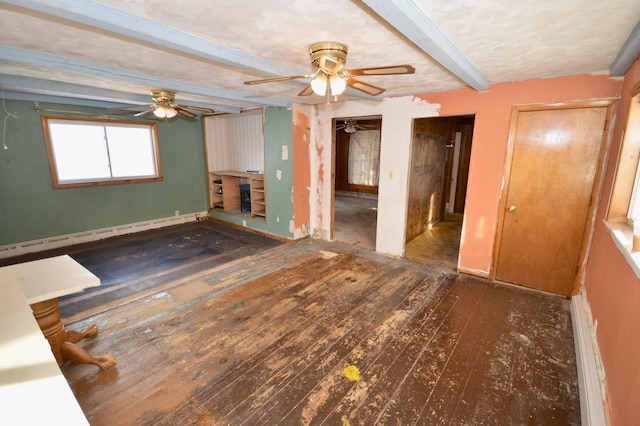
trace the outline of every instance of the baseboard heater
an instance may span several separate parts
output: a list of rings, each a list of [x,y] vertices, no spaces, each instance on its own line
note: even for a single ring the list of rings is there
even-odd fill
[[[580,396],[581,418],[581,424],[585,426],[599,426],[609,424],[606,414],[599,370],[600,358],[595,339],[592,335],[591,317],[584,295],[581,293],[571,298],[571,316],[573,325]]]
[[[111,227],[52,237],[0,246],[0,258],[5,258],[67,246],[100,240],[116,236],[129,234],[154,229],[185,223],[197,221],[199,218],[208,216],[206,211],[204,212],[192,213],[155,219],[147,221],[121,225]]]

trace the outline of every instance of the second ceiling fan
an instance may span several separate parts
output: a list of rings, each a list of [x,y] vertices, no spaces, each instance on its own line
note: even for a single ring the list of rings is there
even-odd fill
[[[352,78],[356,76],[414,74],[415,68],[410,65],[398,65],[350,69],[345,69],[348,50],[346,45],[336,42],[320,42],[310,46],[309,51],[311,63],[317,70],[312,74],[306,74],[277,77],[248,81],[244,83],[250,85],[265,83],[312,78],[312,82],[297,95],[306,96],[316,93],[321,96],[336,96],[342,93],[347,86],[351,87],[372,96],[381,95],[386,89]]]
[[[179,114],[180,115],[192,119],[197,117],[198,115],[188,110],[194,110],[204,114],[211,115],[216,112],[212,109],[180,104],[175,103],[175,92],[167,90],[151,90],[151,95],[153,103],[148,105],[146,110],[134,114],[134,116],[141,116],[152,112],[159,119],[172,118]],[[117,108],[112,108],[112,110],[137,109],[141,107],[138,105],[133,105]]]

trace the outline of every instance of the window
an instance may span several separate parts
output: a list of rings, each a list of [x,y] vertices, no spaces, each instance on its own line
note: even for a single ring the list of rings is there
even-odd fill
[[[638,276],[640,278],[640,170],[638,163],[640,156],[640,83],[632,91],[627,120],[622,139],[612,194],[607,215],[606,225],[613,237],[614,241]]]
[[[136,122],[43,116],[42,119],[54,188],[60,188],[157,181],[162,179],[159,155],[156,124]]]

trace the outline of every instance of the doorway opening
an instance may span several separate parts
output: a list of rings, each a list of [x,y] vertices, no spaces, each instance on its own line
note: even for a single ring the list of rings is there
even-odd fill
[[[420,118],[414,120],[412,142],[411,163],[409,173],[409,190],[405,242],[405,257],[418,262],[438,265],[447,269],[457,270],[470,160],[475,116],[466,116]]]
[[[381,130],[382,120],[381,116],[368,116],[364,117],[348,117],[333,119],[334,146],[334,174],[332,240],[348,243],[363,249],[375,251],[376,237]]]

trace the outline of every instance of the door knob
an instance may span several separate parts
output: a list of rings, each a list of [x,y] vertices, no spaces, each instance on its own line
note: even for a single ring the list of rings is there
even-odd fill
[[[517,208],[513,205],[512,205],[508,207],[507,210],[509,212],[514,212],[516,209]]]

